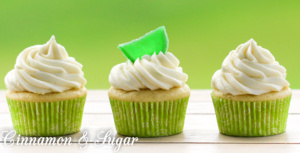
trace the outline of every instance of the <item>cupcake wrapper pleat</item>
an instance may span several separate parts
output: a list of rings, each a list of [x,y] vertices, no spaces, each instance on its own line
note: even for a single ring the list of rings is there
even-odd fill
[[[217,120],[220,133],[227,135],[236,136],[244,136],[248,137],[255,136],[266,136],[279,134],[284,132],[286,128],[286,125],[291,96],[281,99],[269,101],[254,102],[240,101],[234,101],[223,99],[217,98],[212,95],[213,102],[215,110]]]
[[[78,98],[70,100],[54,102],[26,102],[7,99],[8,104],[10,111],[13,124],[14,128],[18,134],[26,136],[58,136],[70,134],[78,132],[80,130],[83,113],[85,101],[85,97],[80,97],[82,98]]]
[[[146,137],[156,137],[174,135],[182,132],[184,125],[186,111],[189,97],[187,97],[182,99],[170,101],[158,102],[136,102],[120,101],[110,98],[110,101],[113,113],[116,129],[119,134],[127,136]]]

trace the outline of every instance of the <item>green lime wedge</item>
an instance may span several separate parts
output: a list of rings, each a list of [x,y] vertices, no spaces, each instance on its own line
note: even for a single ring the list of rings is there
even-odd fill
[[[135,60],[142,57],[144,55],[153,55],[153,53],[159,54],[157,53],[161,52],[165,53],[167,51],[168,45],[168,38],[166,32],[166,30],[164,26],[162,26],[150,32],[139,38],[123,44],[120,44],[118,47],[129,60],[134,63]]]

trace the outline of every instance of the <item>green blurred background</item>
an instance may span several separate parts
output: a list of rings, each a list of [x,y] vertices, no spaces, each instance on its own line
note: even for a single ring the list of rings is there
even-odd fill
[[[131,0],[121,1],[117,0],[111,1],[89,0],[90,1],[68,0],[61,1],[55,0],[31,1],[9,0],[1,0],[0,5],[0,79],[4,80],[6,73],[13,68],[17,55],[25,48],[33,45],[46,43],[54,33],[58,43],[63,44],[71,56],[84,65],[85,76],[88,81],[87,88],[91,89],[104,88],[109,88],[108,76],[113,66],[127,60],[117,48],[117,45],[139,37],[160,26],[165,25],[170,40],[169,51],[175,54],[179,59],[184,70],[189,76],[188,84],[193,88],[210,88],[211,77],[216,70],[221,68],[221,63],[228,53],[239,45],[253,38],[263,47],[269,49],[280,63],[287,68],[287,78],[293,88],[300,88],[300,82],[298,78],[300,74],[300,52],[299,48],[300,38],[300,4],[298,0],[291,1],[231,0],[224,1],[210,0],[186,0],[174,1],[168,0],[154,1],[135,1]],[[0,88],[5,89],[4,81],[0,81]]]

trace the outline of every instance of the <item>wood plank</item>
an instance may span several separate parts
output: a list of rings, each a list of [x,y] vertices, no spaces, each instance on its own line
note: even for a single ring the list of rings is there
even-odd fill
[[[266,144],[287,144],[300,143],[300,115],[289,115],[288,124],[287,129],[285,133],[273,136],[248,138],[227,136],[219,134],[217,125],[215,115],[186,115],[186,121],[184,131],[183,133],[174,136],[155,138],[140,138],[138,143],[182,143],[199,143],[236,144],[261,143]],[[71,135],[70,135],[75,143],[82,135],[82,131],[88,131],[90,138],[91,143],[96,139],[96,135],[102,130],[112,130],[113,134],[112,136],[116,136],[115,132],[114,123],[112,115],[106,114],[99,115],[97,114],[84,114],[81,132]],[[12,125],[9,114],[0,114],[0,118],[1,124],[0,131],[13,130]]]
[[[226,136],[219,134],[210,95],[211,90],[192,90],[191,96],[187,112],[185,128],[183,133],[173,136],[157,138],[140,138],[138,142],[133,146],[123,146],[119,152],[145,152],[169,152],[171,151],[175,153],[184,152],[220,152],[240,153],[241,152],[250,153],[262,152],[266,153],[293,152],[300,152],[300,110],[297,108],[300,108],[300,90],[293,90],[293,97],[291,103],[287,129],[285,133],[276,136],[249,138],[235,137]],[[115,146],[105,145],[100,147],[89,144],[87,149],[80,149],[77,143],[78,139],[82,136],[82,131],[88,131],[90,140],[89,139],[90,144],[96,140],[96,135],[102,130],[112,130],[114,134],[111,136],[122,137],[116,133],[106,90],[89,90],[83,120],[81,132],[66,137],[72,137],[73,144],[70,146],[36,146],[32,147],[28,146],[19,146],[7,147],[3,145],[3,140],[0,140],[0,152],[28,152],[33,153],[42,151],[45,152],[76,152],[114,152],[113,150]],[[5,98],[5,91],[1,90],[0,93],[0,120],[1,124],[0,128],[0,132],[13,129],[8,109]]]
[[[87,101],[92,102],[105,102],[109,100],[107,90],[88,90],[87,99]],[[211,99],[210,95],[211,91],[212,90],[192,90],[191,92],[190,101],[210,101]],[[5,97],[5,90],[0,90],[0,102],[6,101]]]
[[[206,101],[208,102],[189,102],[187,110],[187,114],[213,114],[215,113],[213,105],[211,101]],[[112,113],[111,109],[110,104],[108,101],[104,102],[92,102],[88,101],[85,105],[84,113],[96,113],[107,114]],[[300,101],[299,103],[300,99],[298,100],[294,98],[292,98],[290,106],[289,114],[300,114]],[[6,102],[0,102],[0,113],[9,113],[9,110],[8,106]]]
[[[105,114],[112,113],[110,102],[106,101],[107,102],[86,102],[84,110],[84,113],[103,113]],[[203,113],[214,113],[214,109],[211,101],[206,103],[189,103],[187,111],[188,114]],[[9,109],[7,103],[5,102],[0,102],[0,113],[9,113]],[[299,111],[300,113],[300,110]]]
[[[202,90],[196,89],[192,89],[191,92],[190,98],[190,102],[204,102],[211,101],[211,89],[200,89]],[[88,92],[87,101],[106,101],[108,100],[107,91],[108,90],[89,90]],[[300,99],[300,89],[293,89],[293,98]],[[1,98],[0,100],[1,102]]]
[[[208,89],[205,89],[201,90],[191,90],[190,100],[189,101],[190,103],[195,102],[211,102],[211,91],[213,91]],[[87,101],[90,102],[106,102],[110,99],[108,99],[107,90],[88,90]],[[300,89],[294,89],[292,98],[298,100],[296,101],[300,101]],[[5,90],[0,90],[0,102],[6,102]]]
[[[189,102],[187,110],[187,114],[215,114],[215,112],[212,101],[208,101],[206,102]],[[85,106],[85,110],[84,113],[112,113],[111,109],[110,104],[109,102],[98,103],[92,102],[87,102]],[[290,105],[289,114],[300,114],[300,101],[299,103],[300,99],[299,100],[292,98]],[[0,111],[1,113],[1,109],[0,107]],[[1,108],[1,103],[0,106]]]
[[[204,152],[215,153],[258,153],[262,152],[267,153],[300,153],[300,145],[296,144],[282,144],[278,145],[274,144],[135,144],[132,146],[121,146],[119,152],[122,153],[170,153],[168,152],[177,153],[200,153]],[[64,153],[98,153],[102,152],[109,153],[114,153],[115,146],[113,146],[106,144],[102,146],[96,146],[93,144],[88,144],[86,149],[80,149],[80,147],[76,142],[70,146],[15,146],[10,147],[0,146],[0,153],[15,153],[19,152],[26,153],[41,153],[41,149],[43,153],[63,152]]]

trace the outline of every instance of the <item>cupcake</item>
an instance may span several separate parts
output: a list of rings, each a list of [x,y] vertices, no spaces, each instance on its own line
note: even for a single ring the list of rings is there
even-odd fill
[[[240,45],[234,50],[230,52],[223,62],[221,70],[216,71],[212,78],[212,98],[214,106],[219,129],[220,133],[233,136],[243,136],[247,137],[258,136],[267,136],[279,134],[285,131],[292,91],[289,87],[289,83],[286,79],[286,69],[276,61],[270,51],[257,45],[257,44],[252,38],[247,42]]]
[[[109,97],[115,124],[118,134],[127,136],[144,137],[155,137],[175,135],[183,131],[186,110],[190,93],[190,88],[185,83],[188,77],[179,66],[179,61],[172,53],[167,52],[168,42],[168,38],[165,31],[165,27],[161,27],[148,33],[144,36],[140,38],[118,46],[128,59],[126,62],[117,65],[112,68],[109,76],[109,80],[111,87],[108,92]]]
[[[5,77],[5,82],[7,89],[6,95],[14,129],[18,134],[26,136],[58,136],[70,134],[77,132],[80,130],[87,89],[83,86],[86,84],[86,80],[82,71],[82,65],[69,56],[64,47],[56,43],[55,37],[53,35],[50,40],[44,45],[37,45],[24,49],[17,58],[15,66]]]

